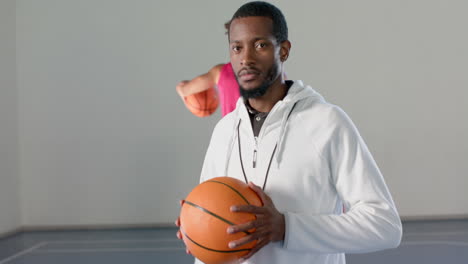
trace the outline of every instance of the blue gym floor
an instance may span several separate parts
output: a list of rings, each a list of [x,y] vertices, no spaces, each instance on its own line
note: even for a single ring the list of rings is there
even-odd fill
[[[118,264],[135,264],[157,263],[178,264],[193,263],[193,258],[185,254],[184,246],[175,236],[176,228],[160,228],[156,229],[107,230],[97,231],[65,231],[43,232],[24,232],[0,240],[0,264],[103,264],[107,263]],[[403,238],[400,248],[367,254],[347,254],[347,264],[399,264],[403,263],[414,264],[420,263],[429,264],[468,264],[468,220],[405,222]]]

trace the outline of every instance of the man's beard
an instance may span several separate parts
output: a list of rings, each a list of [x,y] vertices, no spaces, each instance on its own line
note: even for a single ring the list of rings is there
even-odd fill
[[[251,89],[248,90],[241,86],[238,79],[237,75],[236,74],[236,79],[239,86],[240,94],[244,99],[256,98],[261,97],[266,94],[266,93],[269,89],[278,75],[278,65],[274,64],[269,70],[265,79],[258,87]]]

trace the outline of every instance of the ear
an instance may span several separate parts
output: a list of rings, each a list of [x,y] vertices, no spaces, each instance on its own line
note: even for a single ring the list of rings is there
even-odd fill
[[[291,42],[288,40],[284,40],[280,45],[280,59],[283,63],[284,62],[288,59],[291,47]]]

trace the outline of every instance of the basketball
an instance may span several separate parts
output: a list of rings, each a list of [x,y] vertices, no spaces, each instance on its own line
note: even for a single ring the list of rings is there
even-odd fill
[[[210,115],[214,113],[218,106],[219,102],[217,94],[215,88],[210,88],[210,89],[184,97],[184,102],[187,108],[196,116],[201,117],[205,117]]]
[[[249,204],[257,206],[262,206],[261,200],[256,193],[243,182],[234,178],[228,177],[218,177],[206,181],[200,184],[193,189],[186,198],[181,210],[180,217],[180,230],[185,244],[193,256],[200,260],[206,264],[220,264],[235,260],[245,255],[256,245],[256,241],[232,249],[227,246],[229,242],[240,239],[254,231],[245,232],[241,232],[234,234],[228,234],[227,229],[229,226],[249,222],[256,219],[255,214],[240,212],[231,212],[229,208],[233,205],[245,205]]]

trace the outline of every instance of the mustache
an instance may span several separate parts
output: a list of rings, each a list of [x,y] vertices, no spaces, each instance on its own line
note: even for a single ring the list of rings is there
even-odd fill
[[[260,70],[254,67],[246,67],[242,68],[242,69],[238,71],[238,76],[241,76],[247,74],[260,74],[261,72]]]

